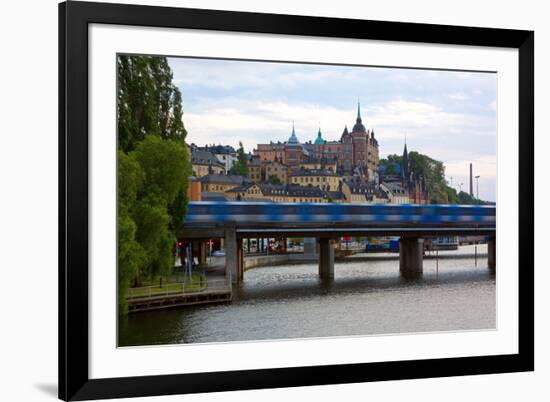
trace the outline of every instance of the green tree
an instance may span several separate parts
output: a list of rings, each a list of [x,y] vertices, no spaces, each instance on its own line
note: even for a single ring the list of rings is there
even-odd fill
[[[270,175],[267,181],[270,184],[279,185],[283,184],[282,183],[278,176],[274,175]]]
[[[181,227],[186,212],[188,182],[191,171],[189,151],[185,143],[186,131],[182,122],[183,113],[181,92],[172,82],[173,76],[166,58],[143,56],[118,56],[118,95],[117,99],[118,125],[118,250],[119,312],[126,313],[126,292],[131,283],[140,284],[142,278],[169,275],[175,262],[173,253],[177,232]]]
[[[390,175],[390,174],[393,175],[397,174],[397,172],[396,165],[393,163],[389,164],[388,163],[386,170],[385,169],[385,174]]]
[[[463,192],[457,193],[457,191],[448,185],[445,179],[445,167],[443,163],[428,156],[414,151],[408,153],[410,171],[416,180],[424,180],[426,187],[429,191],[431,203],[440,204],[484,204],[485,202],[476,199]],[[385,164],[392,163],[402,164],[402,156],[393,154],[382,160]]]
[[[409,162],[410,170],[415,180],[424,180],[425,185],[429,192],[430,196],[430,202],[436,204],[449,204],[456,203],[456,192],[447,185],[445,178],[445,168],[442,162],[436,160],[426,155],[421,154],[415,151],[411,151],[409,154]]]
[[[462,204],[481,205],[487,204],[487,202],[478,199],[472,196],[465,192],[462,191],[458,193],[458,203]]]
[[[390,162],[401,165],[402,161],[402,156],[394,154],[390,155],[388,155],[387,160],[389,162]]]
[[[172,81],[173,75],[166,58],[162,57],[120,55],[118,59],[118,97],[117,101],[119,149],[128,152],[134,149],[138,143],[148,135],[157,135],[165,139],[171,139],[184,143],[186,132],[182,119],[183,114],[181,93]]]
[[[138,278],[144,275],[150,277],[170,275],[174,263],[173,250],[176,239],[176,232],[181,225],[185,211],[187,183],[190,174],[189,161],[189,154],[185,145],[173,140],[163,140],[157,136],[148,136],[138,144],[137,148],[131,154],[139,164],[143,172],[144,180],[138,195],[133,214],[133,218],[137,225],[136,238],[146,252],[147,258],[146,263],[138,274]]]
[[[242,142],[239,142],[239,147],[237,151],[237,161],[231,168],[229,172],[230,174],[243,176],[246,177],[248,176],[248,158],[244,150]]]
[[[143,170],[144,176],[144,180],[142,188],[146,194],[153,194],[161,198],[168,204],[174,201],[183,187],[186,187],[188,177],[190,173],[189,164],[189,154],[185,145],[172,140],[163,140],[156,136],[148,136],[142,142],[141,140],[133,154]]]
[[[127,310],[126,296],[128,287],[138,274],[140,267],[144,265],[146,260],[146,255],[145,251],[136,239],[137,226],[131,216],[133,210],[137,199],[137,194],[141,186],[143,179],[143,173],[138,163],[132,158],[120,150],[118,153],[118,214],[117,218],[118,238],[118,293],[120,312],[125,314]]]

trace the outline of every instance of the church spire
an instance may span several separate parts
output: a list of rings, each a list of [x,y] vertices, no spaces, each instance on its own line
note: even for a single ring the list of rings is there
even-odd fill
[[[352,130],[352,134],[361,134],[362,136],[366,136],[367,134],[365,126],[362,123],[361,113],[360,108],[360,102],[358,98],[357,109],[357,116],[355,125],[354,125]]]
[[[293,120],[292,128],[292,132],[290,137],[287,143],[289,145],[295,145],[299,144],[299,141],[296,136],[295,129],[294,121]]]
[[[404,185],[405,185],[407,188],[410,181],[409,163],[407,145],[405,140],[404,148],[403,152],[402,161],[401,171],[402,169],[402,175],[405,181]]]
[[[316,140],[315,140],[314,144],[319,145],[321,145],[325,143],[325,141],[322,137],[322,135],[321,131],[320,126],[319,127]]]

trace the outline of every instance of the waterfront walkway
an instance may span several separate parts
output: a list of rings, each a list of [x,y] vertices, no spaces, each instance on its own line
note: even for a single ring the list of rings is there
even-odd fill
[[[206,265],[195,269],[192,282],[181,272],[175,272],[162,287],[158,284],[130,289],[128,295],[129,312],[147,311],[201,304],[220,303],[227,303],[232,301],[232,290],[231,278],[226,277],[226,257],[207,257]],[[304,259],[304,254],[290,253],[288,254],[275,254],[267,255],[253,254],[245,256],[244,260],[245,270],[262,267],[274,267],[286,264],[306,264],[317,260],[314,258]],[[424,259],[437,259],[441,261],[458,259],[487,258],[487,245],[478,245],[476,254],[476,246],[461,246],[458,250],[430,251],[425,253]],[[399,253],[385,252],[367,253],[365,252],[337,259],[347,263],[387,261],[399,261]]]

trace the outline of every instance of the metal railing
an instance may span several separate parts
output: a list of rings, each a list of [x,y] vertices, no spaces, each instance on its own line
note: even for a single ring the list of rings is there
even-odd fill
[[[209,279],[205,276],[201,276],[199,280],[179,282],[172,282],[164,283],[162,286],[158,285],[145,286],[134,288],[129,288],[127,294],[127,299],[136,299],[178,295],[182,294],[197,293],[208,291],[222,290],[231,289],[231,276],[218,279]]]

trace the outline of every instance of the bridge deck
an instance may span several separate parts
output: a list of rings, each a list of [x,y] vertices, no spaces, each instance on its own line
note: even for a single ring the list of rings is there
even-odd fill
[[[444,205],[413,205],[326,203],[280,203],[258,202],[191,202],[182,233],[184,237],[195,235],[200,232],[222,231],[227,228],[235,228],[240,237],[256,233],[266,235],[270,234],[277,235],[287,233],[295,235],[343,235],[347,234],[366,235],[401,235],[474,234],[494,234],[496,223],[496,206]]]

